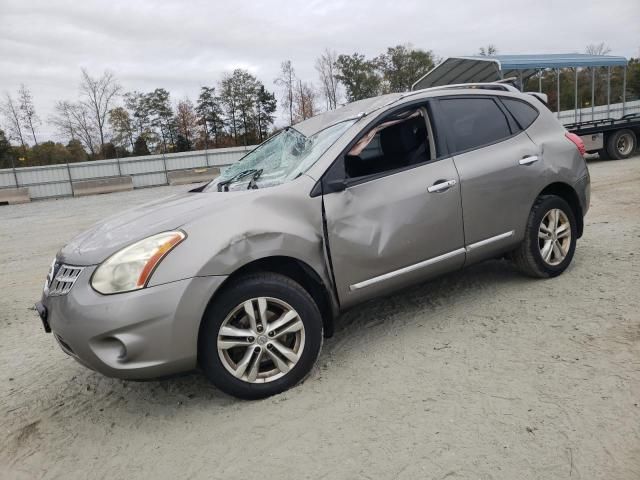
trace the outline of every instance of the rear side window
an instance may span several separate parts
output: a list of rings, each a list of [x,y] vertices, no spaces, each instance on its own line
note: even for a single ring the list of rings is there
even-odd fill
[[[501,98],[503,103],[516,120],[522,130],[528,128],[535,120],[538,117],[539,113],[534,107],[522,101],[506,98]]]
[[[492,98],[462,98],[449,98],[440,100],[440,106],[450,130],[455,146],[455,152],[465,151],[496,142],[512,135],[506,115]]]

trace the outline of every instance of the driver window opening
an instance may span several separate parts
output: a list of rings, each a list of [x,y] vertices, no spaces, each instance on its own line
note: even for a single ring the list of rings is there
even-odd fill
[[[408,111],[375,127],[362,137],[351,149],[345,157],[345,171],[348,178],[355,178],[378,174],[408,167],[426,162],[435,158],[433,144],[429,135],[428,122],[425,109]]]

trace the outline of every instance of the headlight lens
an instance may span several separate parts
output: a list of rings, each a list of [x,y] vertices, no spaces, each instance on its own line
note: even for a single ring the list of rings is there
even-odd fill
[[[106,260],[97,268],[92,277],[91,282],[92,287],[101,294],[108,294],[126,292],[144,288],[155,268],[166,255],[185,238],[186,234],[180,231],[170,231],[151,236],[127,247],[114,254]]]

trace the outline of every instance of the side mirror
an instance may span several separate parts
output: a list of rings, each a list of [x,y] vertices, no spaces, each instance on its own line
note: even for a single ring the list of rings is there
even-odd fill
[[[329,193],[340,192],[345,190],[347,186],[345,179],[334,179],[326,181],[324,185],[324,193]]]

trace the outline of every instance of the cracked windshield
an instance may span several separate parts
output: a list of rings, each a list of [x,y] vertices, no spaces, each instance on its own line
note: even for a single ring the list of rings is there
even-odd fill
[[[319,158],[357,119],[354,119],[338,123],[307,138],[292,127],[286,129],[277,134],[244,157],[241,161],[228,168],[215,180],[206,187],[203,191],[224,191],[266,187],[278,185],[296,178],[310,168]]]

